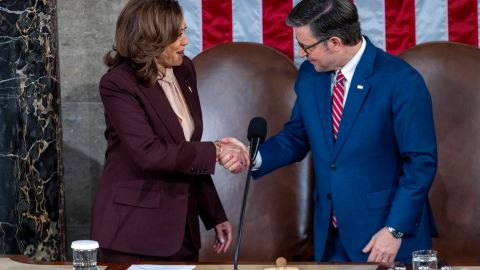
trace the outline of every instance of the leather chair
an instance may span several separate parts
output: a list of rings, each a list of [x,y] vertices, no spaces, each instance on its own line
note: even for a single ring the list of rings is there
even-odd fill
[[[214,140],[229,136],[235,137],[248,145],[246,134],[250,119],[255,116],[265,117],[268,124],[268,133],[267,137],[277,133],[288,119],[295,99],[293,87],[297,71],[294,65],[286,56],[271,48],[256,43],[234,43],[214,47],[199,54],[193,61],[196,68],[204,121],[204,133],[203,140]],[[310,160],[309,157],[302,162],[280,169],[257,181],[251,182],[247,205],[239,258],[239,262],[254,261],[273,263],[278,256],[285,256],[287,260],[308,261],[313,259],[312,224],[312,200],[313,177]],[[234,175],[217,165],[214,176],[214,181],[230,221],[233,227],[234,237],[229,251],[225,254],[215,254],[212,248],[214,236],[213,230],[208,232],[202,231],[202,248],[200,252],[200,261],[209,261],[232,262],[245,183],[246,173]]]
[[[439,238],[434,239],[433,248],[437,250],[439,258],[445,260],[450,264],[459,263],[480,263],[480,168],[479,164],[480,152],[480,49],[470,46],[457,43],[443,42],[432,42],[416,46],[402,53],[400,57],[407,61],[421,73],[432,95],[438,147],[439,162],[435,181],[430,192],[430,197],[439,232]]]

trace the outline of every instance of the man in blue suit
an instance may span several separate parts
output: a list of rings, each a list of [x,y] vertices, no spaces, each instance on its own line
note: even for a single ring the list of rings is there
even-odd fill
[[[302,160],[312,150],[315,172],[314,211],[314,258],[319,261],[344,261],[390,263],[397,261],[410,262],[412,250],[431,248],[431,238],[437,234],[428,199],[428,194],[436,171],[437,159],[431,97],[420,74],[404,61],[377,48],[361,33],[357,10],[350,0],[303,0],[292,9],[287,19],[287,24],[293,27],[300,47],[299,56],[308,59],[301,65],[295,87],[297,98],[289,120],[282,131],[269,139],[260,147],[260,158],[257,162],[254,177],[258,178],[280,167]]]

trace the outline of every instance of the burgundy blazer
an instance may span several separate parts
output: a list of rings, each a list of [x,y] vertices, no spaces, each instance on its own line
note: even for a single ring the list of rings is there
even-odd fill
[[[174,68],[174,73],[178,81],[194,121],[195,129],[190,142],[186,141],[178,119],[159,84],[148,87],[137,80],[129,64],[124,63],[112,69],[102,77],[99,88],[105,110],[107,149],[103,174],[97,188],[92,221],[92,239],[98,240],[101,247],[118,251],[143,255],[164,257],[174,255],[181,247],[185,232],[185,227],[188,218],[193,242],[196,248],[200,248],[200,237],[198,219],[199,214],[207,230],[227,220],[225,213],[210,175],[214,173],[216,156],[215,145],[211,142],[200,142],[203,128],[202,115],[197,89],[195,70],[190,59],[185,57],[182,65]],[[190,209],[187,216],[188,200],[194,202],[193,217]]]

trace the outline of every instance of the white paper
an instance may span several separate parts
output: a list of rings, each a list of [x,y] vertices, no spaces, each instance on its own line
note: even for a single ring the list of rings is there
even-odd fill
[[[132,265],[126,270],[192,270],[197,266],[195,265],[150,265],[144,264],[146,265]]]

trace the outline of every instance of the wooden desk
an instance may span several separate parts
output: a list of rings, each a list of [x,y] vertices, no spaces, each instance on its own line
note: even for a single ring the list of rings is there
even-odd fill
[[[20,255],[11,255],[7,256],[0,256],[0,270],[72,270],[71,262],[41,262],[35,261],[26,256]],[[314,262],[310,263],[294,263],[287,265],[290,266],[297,267],[301,270],[381,270],[385,270],[388,268],[372,264],[335,264],[317,263]],[[232,264],[212,263],[185,263],[158,263],[167,265],[178,264],[187,265],[191,264],[196,265],[195,270],[232,270],[233,268]],[[273,262],[270,266],[264,263],[241,263],[239,266],[239,270],[262,270],[268,267],[273,267]],[[100,263],[99,265],[100,269],[111,270],[126,270],[131,264],[104,264]],[[468,270],[480,270],[480,266],[468,266]],[[458,270],[466,269],[466,267],[460,266],[455,266],[453,269]]]

